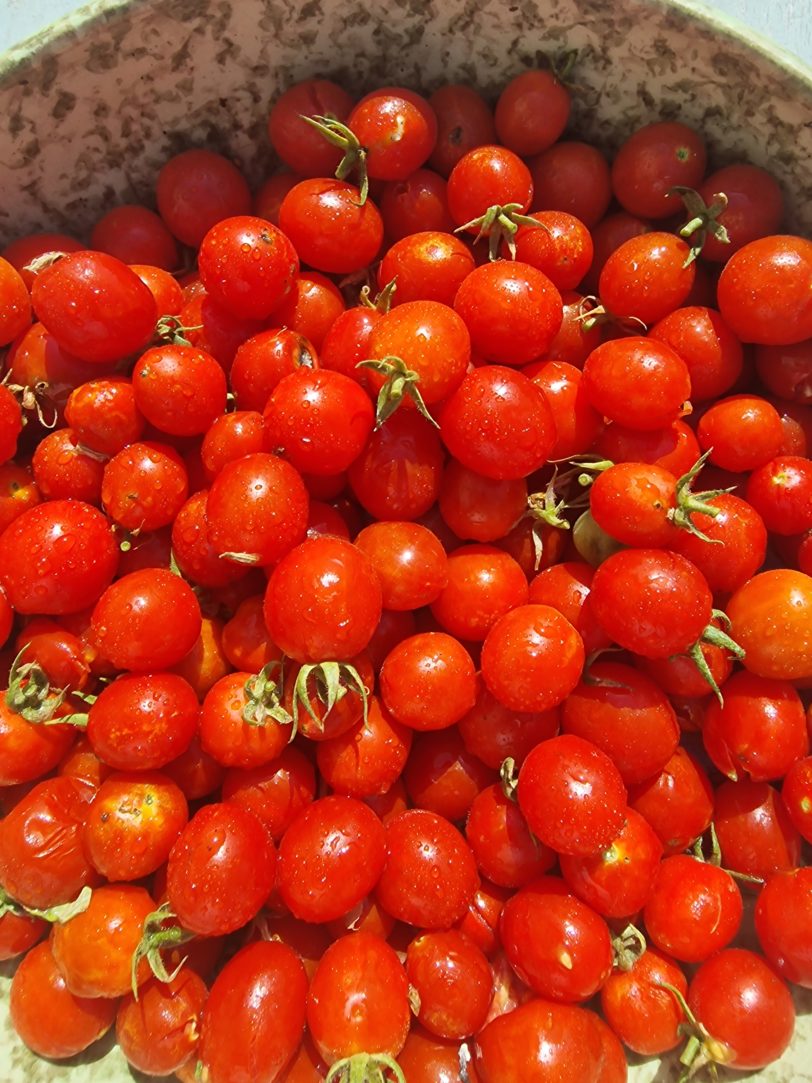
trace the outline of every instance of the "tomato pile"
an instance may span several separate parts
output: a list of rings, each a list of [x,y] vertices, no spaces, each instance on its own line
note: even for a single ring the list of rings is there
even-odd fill
[[[284,167],[253,193],[235,164],[206,148],[177,153],[159,172],[155,209],[121,205],[100,217],[88,241],[49,232],[13,240],[0,261],[0,635],[4,689],[0,709],[0,960],[16,959],[10,1014],[21,1040],[44,1058],[72,1058],[114,1027],[123,1054],[139,1072],[207,1083],[618,1083],[627,1077],[626,1052],[655,1057],[681,1047],[686,1074],[717,1065],[759,1070],[788,1049],[796,1020],[788,982],[812,989],[812,872],[802,858],[812,833],[809,691],[812,677],[812,241],[782,233],[782,191],[768,171],[744,162],[709,172],[702,134],[678,122],[653,122],[630,134],[610,163],[597,148],[565,136],[572,96],[563,76],[542,68],[513,78],[492,107],[470,86],[445,85],[428,98],[404,87],[383,87],[356,101],[331,81],[313,79],[289,88],[270,109],[269,139]],[[754,938],[746,939],[745,898],[754,901]]]

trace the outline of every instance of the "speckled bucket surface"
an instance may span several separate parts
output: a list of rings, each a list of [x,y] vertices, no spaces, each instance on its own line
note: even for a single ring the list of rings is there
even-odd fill
[[[380,84],[402,83],[429,91],[446,81],[468,81],[492,96],[510,76],[535,63],[538,55],[579,49],[572,131],[610,150],[637,125],[655,119],[679,119],[699,126],[708,139],[715,164],[744,158],[772,169],[783,185],[789,209],[788,227],[812,232],[812,74],[790,56],[763,51],[703,8],[645,0],[355,0],[350,4],[336,0],[132,0],[128,3],[96,3],[0,58],[0,245],[36,228],[64,229],[81,236],[106,208],[123,201],[150,202],[155,176],[168,154],[201,144],[230,153],[256,184],[274,165],[265,130],[269,102],[290,83],[310,75],[332,76],[357,93]],[[13,966],[0,965],[0,1083],[103,1083],[144,1078],[129,1070],[109,1035],[82,1057],[59,1064],[37,1060],[14,1037],[7,1020],[8,983]],[[812,993],[795,992],[800,1016],[794,1045],[781,1061],[749,1078],[771,1083],[812,1082]],[[633,1083],[672,1083],[680,1073],[675,1063],[648,1061],[631,1069]]]

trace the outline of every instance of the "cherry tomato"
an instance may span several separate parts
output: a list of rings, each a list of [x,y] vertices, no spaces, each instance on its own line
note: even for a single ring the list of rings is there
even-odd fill
[[[323,79],[308,79],[293,85],[283,92],[271,108],[268,123],[268,133],[272,147],[287,166],[302,177],[322,177],[334,173],[342,153],[302,118],[317,115],[324,116],[329,115],[341,122],[346,122],[353,105],[352,97],[337,83]]]
[[[706,164],[706,149],[701,136],[693,129],[679,122],[663,121],[644,126],[636,130],[621,146],[612,165],[612,185],[615,196],[627,212],[646,218],[666,218],[681,210],[679,195],[670,191],[677,186],[696,188],[703,178]]]
[[[132,378],[135,404],[150,424],[162,432],[174,436],[193,436],[203,434],[224,411],[226,400],[226,380],[220,364],[206,351],[190,345],[165,345],[151,348],[141,355],[133,371]]]
[[[808,615],[812,599],[812,578],[801,572],[790,569],[776,569],[758,574],[737,589],[726,607],[731,624],[730,634],[745,651],[744,663],[747,669],[758,676],[781,680],[797,680],[812,676],[812,629]]]
[[[369,198],[361,205],[359,189],[345,181],[326,179],[302,180],[290,190],[280,205],[279,218],[281,229],[293,244],[302,262],[315,269],[326,273],[351,274],[364,268],[376,258],[383,239],[383,222],[377,208]]]
[[[648,947],[629,969],[616,969],[607,980],[600,992],[601,1010],[612,1029],[629,1049],[644,1056],[658,1056],[676,1047],[681,1039],[680,1024],[684,1021],[679,1006],[670,992],[662,987],[665,983],[675,987],[684,997],[687,991],[687,979],[677,964],[666,955],[652,947]]]
[[[810,911],[812,911],[812,870],[805,867],[776,873],[767,880],[758,897],[755,912],[755,928],[762,951],[773,968],[786,980],[807,988],[812,985],[812,960],[807,934]]]
[[[137,1070],[153,1075],[171,1073],[189,1061],[198,1045],[201,1017],[208,993],[205,983],[189,966],[185,966],[167,983],[150,978],[139,990],[138,1001],[130,992],[121,1000],[116,1017],[116,1035],[118,1043],[129,1064]]]
[[[233,163],[215,152],[203,149],[191,149],[175,155],[164,164],[158,176],[156,194],[159,213],[175,237],[184,244],[197,247],[211,227],[226,217],[250,214],[251,196],[246,180]]]
[[[381,698],[388,711],[401,723],[419,731],[441,729],[455,724],[473,706],[476,696],[475,667],[470,655],[459,641],[444,632],[426,632],[409,637],[397,644],[384,660],[379,677]]]
[[[266,319],[289,294],[299,270],[299,260],[292,243],[282,231],[263,219],[246,215],[222,219],[210,228],[201,242],[198,257],[200,276],[207,293],[213,300],[238,317],[252,319]]]

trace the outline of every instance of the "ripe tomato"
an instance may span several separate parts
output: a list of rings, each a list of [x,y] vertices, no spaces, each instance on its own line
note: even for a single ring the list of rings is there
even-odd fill
[[[369,524],[355,537],[355,544],[370,559],[381,582],[383,607],[391,611],[413,610],[432,603],[446,586],[448,577],[448,562],[445,551],[434,533],[420,524],[409,522],[387,521]]]
[[[580,679],[585,657],[582,639],[565,617],[549,606],[528,604],[515,607],[495,622],[487,634],[482,649],[482,677],[489,690],[497,700],[510,709],[524,712],[548,710],[565,700]]]
[[[200,277],[208,295],[229,312],[241,318],[266,320],[291,291],[299,269],[298,255],[291,242],[282,231],[264,219],[246,215],[225,218],[213,225],[201,241],[198,257]]]
[[[417,1020],[431,1033],[444,1038],[464,1038],[477,1032],[486,1020],[492,994],[493,980],[491,969],[483,953],[466,936],[455,930],[419,934],[409,944],[406,957],[406,971],[410,984],[417,992],[420,1004]]]
[[[718,283],[718,303],[723,317],[742,342],[753,342],[763,345],[782,345],[798,343],[812,336],[812,242],[796,236],[774,235],[749,242],[732,255],[724,267]]]
[[[190,345],[169,344],[153,347],[141,355],[132,373],[133,391],[136,405],[148,422],[164,433],[174,436],[193,436],[203,434],[224,411],[226,402],[226,380],[221,365],[206,351]]]
[[[383,225],[380,213],[371,199],[361,203],[359,189],[345,181],[319,178],[303,180],[288,192],[280,205],[279,220],[281,229],[293,244],[302,262],[319,271],[338,274],[351,274],[364,268],[376,258],[383,239]]]
[[[436,143],[428,164],[446,178],[458,161],[470,150],[497,141],[492,111],[481,95],[473,88],[465,84],[447,84],[441,86],[430,96],[429,101],[437,118],[438,130]]]
[[[774,872],[788,870],[798,866],[800,860],[801,840],[783,803],[777,790],[767,783],[748,781],[726,781],[716,789],[714,820],[724,867],[765,881]]]
[[[138,204],[122,204],[105,213],[94,225],[90,240],[90,249],[107,253],[127,264],[148,264],[170,271],[179,267],[179,252],[173,236],[158,214]]]
[[[571,734],[552,738],[539,744],[528,754],[519,772],[517,795],[519,805],[533,833],[546,845],[560,854],[591,855],[608,846],[621,830],[625,818],[626,792],[619,772],[607,755],[588,741]]]
[[[703,963],[690,982],[687,998],[688,1006],[709,1034],[718,1052],[709,1058],[742,1070],[757,1070],[779,1058],[789,1045],[795,1025],[795,1012],[791,996],[786,986],[765,961],[751,951],[739,948],[732,948],[718,953]]]
[[[372,565],[360,549],[344,539],[326,536],[309,538],[291,550],[276,566],[269,581],[264,603],[264,616],[271,638],[290,657],[301,663],[317,663],[329,660],[349,660],[365,649],[381,616],[381,588]]]
[[[226,217],[250,213],[251,201],[250,191],[244,177],[232,162],[215,152],[203,149],[192,149],[173,156],[162,167],[157,180],[156,197],[159,213],[173,234],[184,244],[197,247],[212,226]]]
[[[670,426],[679,418],[690,395],[690,375],[684,361],[667,345],[652,339],[633,336],[606,341],[591,352],[584,363],[582,387],[588,401],[598,413],[613,422],[631,429],[646,432]]]
[[[304,537],[307,523],[308,495],[300,473],[284,460],[265,452],[256,452],[231,461],[222,468],[212,483],[206,503],[206,515],[211,543],[225,560],[231,559],[241,563],[267,565],[275,563]]]
[[[726,607],[731,624],[730,634],[745,651],[744,663],[747,669],[758,676],[780,680],[804,679],[812,675],[812,625],[809,614],[812,603],[812,577],[791,569],[776,569],[758,574],[738,588]]]
[[[276,885],[283,901],[293,915],[308,922],[322,923],[334,920],[353,909],[377,884],[385,863],[385,835],[383,826],[374,812],[362,802],[351,797],[330,795],[307,805],[288,827],[281,841]]]
[[[93,605],[115,576],[119,554],[109,522],[96,508],[77,500],[54,500],[25,510],[0,536],[0,582],[13,608],[20,614],[63,614],[74,613]]]
[[[439,414],[440,434],[450,453],[467,468],[487,477],[499,480],[526,477],[544,464],[552,454],[556,438],[555,421],[542,389],[521,372],[500,365],[488,365],[471,370],[446,399]]]
[[[522,887],[548,871],[555,863],[555,853],[533,836],[518,805],[507,797],[499,785],[491,785],[477,793],[471,802],[465,828],[466,838],[473,852],[480,872],[491,882],[501,886],[513,888]]]
[[[448,929],[463,917],[477,889],[478,879],[474,858],[463,836],[449,821],[427,810],[410,809],[390,817],[386,825],[387,860],[376,889],[376,897],[383,908],[396,919],[424,929]]]
[[[200,808],[186,826],[170,852],[167,869],[167,895],[172,910],[183,927],[202,936],[224,935],[242,927],[257,914],[269,895],[274,882],[277,857],[275,848],[260,822],[254,815],[233,803],[213,803]]]
[[[755,927],[761,949],[774,969],[786,980],[807,988],[812,987],[812,956],[807,935],[812,904],[812,869],[805,867],[776,873],[767,880],[758,897],[755,912]]]
[[[458,640],[443,632],[425,632],[406,638],[394,647],[386,657],[380,671],[380,696],[388,711],[401,723],[417,730],[438,730],[453,725],[473,706],[476,697],[475,668],[469,653]]]
[[[115,1020],[117,1003],[115,999],[77,996],[68,990],[65,979],[54,958],[50,942],[43,942],[29,951],[15,972],[10,991],[9,1012],[15,1031],[30,1049],[40,1056],[58,1060],[72,1057],[86,1049],[109,1030]]]
[[[612,1029],[629,1049],[644,1056],[658,1056],[676,1047],[681,1039],[680,1025],[683,1021],[683,1015],[673,995],[661,986],[666,983],[674,987],[685,997],[687,990],[687,979],[678,965],[666,955],[649,946],[629,969],[615,969],[602,988],[600,995],[601,1010]]]
[[[137,1001],[131,992],[124,996],[118,1008],[116,1019],[116,1035],[118,1043],[128,1062],[135,1069],[152,1075],[169,1074],[188,1062],[198,1045],[201,1017],[208,993],[205,983],[189,966],[185,967],[167,983],[151,978],[140,988]]]
[[[331,116],[340,122],[346,122],[353,105],[352,97],[337,83],[323,79],[307,79],[293,85],[283,92],[272,106],[268,120],[268,133],[272,147],[287,166],[301,177],[320,177],[334,174],[342,153],[302,118],[316,115]]]
[[[506,365],[524,365],[546,353],[561,325],[563,314],[563,305],[559,291],[541,271],[523,262],[502,260],[478,266],[463,281],[456,294],[454,307],[468,328],[474,353],[491,362]]]
[[[475,1061],[477,1074],[482,1083],[524,1083],[531,1078],[536,1083],[563,1083],[576,1079],[581,1083],[598,1083],[603,1061],[603,1043],[590,1013],[576,1005],[556,1003],[540,998],[535,998],[491,1020],[477,1035]]]
[[[609,165],[603,153],[591,144],[574,140],[560,140],[529,161],[534,190],[531,206],[533,211],[548,210],[562,211],[574,216],[591,230],[603,221],[612,197]]]
[[[201,615],[198,600],[186,582],[165,568],[147,568],[125,575],[107,588],[94,606],[91,621],[93,641],[101,655],[118,669],[142,672],[166,670],[181,661],[194,645],[200,633]]]
[[[156,908],[155,902],[143,887],[129,884],[108,884],[94,889],[87,909],[65,922],[54,925],[51,937],[51,945],[56,962],[68,988],[75,996],[116,998],[126,994],[136,980],[140,985],[149,976],[146,961],[142,960],[134,976],[132,969],[132,958],[141,938],[145,920]]]
[[[729,944],[737,934],[742,920],[743,906],[741,894],[733,877],[723,869],[685,854],[678,854],[665,859],[660,865],[644,910],[646,929],[652,944],[673,957],[687,963],[701,962]]]
[[[292,1059],[302,1039],[308,983],[302,962],[293,948],[275,941],[259,941],[248,945],[237,952],[221,970],[211,987],[204,1011],[198,1055],[211,1083],[229,1083],[237,1075],[258,1083],[277,1083],[284,1069]]]
[[[117,361],[144,347],[152,335],[158,315],[155,301],[149,289],[131,269],[114,257],[101,252],[84,251],[67,255],[36,275],[32,289],[32,299],[37,316],[62,348],[83,361],[104,364]]]
[[[383,939],[368,933],[358,932],[339,938],[324,953],[311,982],[307,1002],[307,1022],[310,1033],[323,1059],[330,1065],[364,1053],[374,1065],[377,1056],[395,1057],[404,1045],[409,1028],[410,1018],[407,975],[395,951]]]

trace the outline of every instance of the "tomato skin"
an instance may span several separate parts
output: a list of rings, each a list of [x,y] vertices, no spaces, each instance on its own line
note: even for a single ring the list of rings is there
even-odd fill
[[[586,904],[574,896],[563,882],[554,877],[542,877],[519,891],[505,903],[500,919],[500,935],[509,963],[521,980],[531,987],[536,994],[557,1002],[571,1003],[586,1001],[598,991],[612,971],[612,954],[609,930],[604,920]]]
[[[114,999],[76,996],[69,991],[53,956],[50,942],[45,942],[33,948],[21,962],[11,983],[9,1009],[11,1021],[19,1037],[38,1056],[56,1060],[66,1059],[80,1053],[109,1030],[115,1018],[117,1003]]]
[[[688,1005],[713,1038],[727,1046],[732,1055],[726,1063],[738,1070],[757,1070],[779,1058],[791,1041],[795,1023],[795,1010],[788,988],[761,957],[746,949],[732,948],[719,952],[701,965],[689,985],[687,999]]]
[[[426,527],[412,522],[385,521],[370,524],[357,535],[355,543],[372,563],[380,580],[382,589],[382,603],[385,610],[410,611],[432,603],[446,586],[448,577],[448,563],[445,550],[436,535]]]
[[[660,865],[644,910],[644,917],[650,941],[660,950],[685,963],[701,962],[729,944],[739,931],[743,913],[742,897],[736,881],[722,868],[700,861],[687,854],[678,854],[665,859]]]
[[[127,531],[153,531],[172,523],[187,498],[189,490],[188,474],[180,455],[168,444],[150,441],[132,443],[115,454],[105,465],[102,479],[101,498],[108,517],[117,525]]]
[[[234,804],[215,803],[204,806],[191,819],[170,852],[167,870],[167,890],[169,901],[180,922],[185,928],[204,936],[223,935],[240,928],[256,915],[270,893],[274,882],[277,857],[276,850],[260,822],[253,814]]]
[[[395,646],[385,659],[380,671],[380,696],[387,709],[397,721],[418,731],[439,730],[455,724],[474,705],[476,694],[474,664],[468,652],[459,641],[443,632],[427,632],[408,637]]]
[[[432,1033],[443,1038],[465,1038],[479,1030],[486,1020],[492,994],[493,980],[491,969],[483,953],[456,929],[422,934],[411,941],[407,950],[406,970],[410,983],[417,991],[420,998],[419,1022]]]
[[[627,809],[625,823],[617,837],[599,854],[587,856],[560,855],[560,864],[562,876],[575,895],[598,913],[607,918],[622,918],[634,916],[645,904],[651,894],[663,848],[656,834],[644,818],[632,809]]]
[[[130,992],[121,1000],[116,1017],[116,1036],[120,1047],[131,1066],[152,1076],[173,1072],[188,1061],[197,1047],[200,1022],[208,991],[204,982],[189,966],[185,966],[168,984],[151,978],[140,988],[138,1002]]]
[[[373,934],[358,932],[340,938],[328,947],[318,965],[308,992],[307,1011],[308,1028],[318,1050],[328,1064],[361,1052],[397,1055],[405,1042],[409,1027],[408,979],[397,954],[386,942]]]
[[[250,214],[251,198],[247,182],[237,168],[226,157],[205,149],[192,149],[173,156],[161,167],[156,186],[156,196],[159,213],[175,237],[184,244],[197,248],[210,227],[227,216]]]
[[[282,201],[279,212],[280,228],[293,244],[303,263],[319,271],[330,274],[350,274],[362,269],[375,260],[383,239],[383,223],[377,207],[369,199],[361,206],[359,189],[344,181],[322,178],[303,180],[291,189]]]
[[[222,219],[211,227],[201,242],[198,257],[200,278],[209,296],[235,316],[250,319],[266,319],[290,292],[299,270],[298,256],[291,242],[282,231],[264,219],[246,215]]]
[[[589,669],[589,679],[579,683],[562,705],[562,732],[573,734],[592,742],[611,757],[626,785],[640,783],[662,770],[677,748],[680,735],[675,713],[665,694],[656,683],[631,666],[598,660]]]
[[[211,542],[220,553],[244,553],[255,563],[266,565],[275,563],[304,537],[307,523],[308,495],[300,473],[284,460],[264,452],[258,452],[235,460],[225,465],[214,480],[209,491],[206,508]]]
[[[383,908],[395,918],[424,929],[449,928],[462,918],[477,889],[478,877],[472,852],[461,834],[449,821],[427,810],[411,809],[395,815],[386,823],[387,861],[377,886],[376,897]]]
[[[166,860],[172,847],[188,821],[188,807],[185,797],[179,787],[166,776],[159,773],[136,772],[132,773],[112,773],[102,783],[88,812],[83,840],[86,851],[97,870],[109,881],[134,881],[155,872]]]
[[[437,135],[437,121],[433,110],[426,99],[412,91],[402,87],[383,87],[368,93],[357,102],[350,113],[347,124],[367,152],[366,166],[369,177],[389,181],[406,180],[424,163],[435,146]]]
[[[481,1083],[526,1083],[530,1078],[536,1083],[569,1083],[576,1079],[581,1083],[598,1083],[603,1058],[602,1041],[589,1013],[575,1005],[561,1004],[539,998],[535,998],[493,1020],[476,1036],[475,1065]]]
[[[444,452],[439,438],[432,426],[415,411],[397,410],[384,425],[372,433],[366,447],[349,468],[348,478],[351,491],[364,510],[376,520],[414,520],[426,513],[438,498],[443,470]]]
[[[570,92],[551,70],[527,70],[511,79],[502,90],[495,108],[494,121],[499,142],[523,157],[540,153],[557,141],[566,126],[570,111]]]
[[[359,800],[339,795],[328,795],[305,807],[287,829],[280,844],[277,886],[283,901],[293,915],[305,921],[320,923],[335,920],[355,907],[376,885],[385,863],[385,835],[383,826],[374,812]]]
[[[0,536],[0,582],[13,608],[20,614],[38,613],[60,615],[78,612],[94,603],[111,582],[116,571],[119,554],[110,525],[98,509],[77,500],[55,500],[30,508],[22,513]]]
[[[774,873],[797,867],[800,863],[801,839],[793,824],[777,790],[767,783],[748,781],[725,781],[716,789],[714,822],[725,867],[764,880]]]
[[[713,816],[713,788],[704,769],[697,760],[679,745],[674,753],[659,773],[629,788],[629,806],[644,816],[660,839],[666,855],[682,852],[709,827]]]
[[[812,622],[809,615],[812,602],[812,578],[799,571],[785,568],[760,573],[738,588],[726,607],[731,623],[730,635],[745,649],[744,666],[758,676],[780,680],[797,680],[812,676]]]
[[[316,753],[317,766],[322,777],[335,792],[359,798],[368,798],[386,794],[397,782],[406,764],[413,739],[414,730],[394,720],[377,696],[372,695],[368,701],[368,716],[365,723],[362,718],[349,730],[327,740],[318,742]]]
[[[608,311],[620,317],[632,317],[649,326],[663,319],[687,301],[696,275],[695,263],[685,264],[689,254],[688,243],[670,233],[656,231],[628,239],[608,257],[600,273],[598,288],[600,298]]]
[[[131,961],[142,934],[145,919],[157,908],[155,902],[143,887],[130,884],[108,884],[94,889],[87,909],[64,923],[57,923],[52,930],[51,945],[55,960],[65,979],[67,988],[76,996],[118,998],[132,988]],[[141,984],[150,973],[143,959],[135,979]]]
[[[354,102],[346,90],[333,81],[322,79],[307,79],[289,86],[273,105],[268,118],[268,133],[272,147],[287,166],[302,177],[319,177],[333,175],[342,154],[318,132],[303,120],[302,116],[331,115],[341,122],[346,122]]]
[[[791,345],[812,337],[812,242],[803,238],[785,235],[774,235],[749,242],[732,255],[724,267],[718,283],[718,303],[723,317],[742,342],[754,342],[761,345]]]
[[[610,169],[604,154],[590,144],[572,140],[561,140],[528,162],[533,182],[534,194],[531,206],[531,211],[548,210],[562,211],[577,217],[590,231],[603,220],[611,199]]]
[[[13,711],[1,700],[0,705],[0,786],[10,786],[33,781],[50,772],[62,759],[75,740],[75,732],[72,726],[42,725],[29,722]]]
[[[676,1047],[681,1037],[679,1026],[683,1020],[682,1012],[672,994],[659,986],[665,982],[673,986],[686,996],[688,982],[681,969],[668,956],[649,946],[628,970],[616,969],[601,989],[601,1010],[614,1031],[630,1050],[644,1056],[658,1056]]]
[[[712,613],[712,595],[705,579],[694,565],[685,558],[667,550],[641,549],[619,551],[608,557],[595,572],[590,599],[600,624],[617,644],[647,658],[659,659],[683,652],[698,640],[710,621]]]
[[[360,549],[343,539],[326,536],[309,538],[291,550],[276,566],[270,578],[264,601],[265,621],[272,640],[290,657],[301,663],[316,663],[327,660],[348,660],[364,650],[376,628],[382,610],[380,585],[372,565]]]
[[[24,906],[42,909],[73,901],[85,885],[95,886],[99,878],[84,852],[82,838],[88,805],[94,794],[93,786],[69,777],[57,777],[40,782],[29,791],[0,822],[0,883],[5,891]]]
[[[300,472],[319,475],[334,475],[346,470],[364,449],[374,427],[374,410],[369,397],[356,380],[328,369],[315,370],[301,368],[283,378],[272,392],[264,408],[263,419],[266,445],[272,446]]]
[[[487,477],[499,480],[525,477],[543,465],[552,453],[556,437],[555,422],[543,391],[523,374],[503,366],[489,365],[471,370],[445,401],[439,416],[441,437],[452,455],[470,469]]]
[[[809,944],[808,931],[812,907],[812,869],[804,867],[776,873],[767,880],[758,897],[755,912],[755,926],[760,946],[769,963],[786,980],[805,988],[812,988],[812,951]]]
[[[316,789],[315,769],[309,758],[297,748],[289,745],[271,762],[252,769],[233,768],[226,772],[222,786],[222,800],[238,804],[255,815],[261,822],[274,842],[278,843],[297,815],[315,799]]]
[[[547,710],[563,702],[579,681],[584,663],[583,641],[566,618],[549,606],[527,604],[516,607],[498,619],[487,634],[482,647],[482,677],[490,692],[506,707],[522,712]]]
[[[99,252],[84,251],[68,255],[37,274],[32,289],[32,300],[39,319],[54,336],[62,348],[81,360],[102,364],[113,362],[145,346],[152,334],[158,314],[153,294],[131,269],[115,257]]]
[[[193,647],[200,633],[201,615],[198,600],[186,582],[165,568],[146,568],[125,575],[106,589],[94,607],[91,620],[92,638],[101,655],[119,669],[142,672],[166,669],[180,662]]]
[[[789,682],[768,680],[746,672],[738,672],[726,681],[724,687],[724,706],[715,701],[710,703],[705,713],[702,730],[705,749],[716,767],[729,778],[748,777],[754,781],[767,781],[783,778],[794,762],[807,755],[809,750],[806,715],[800,696]]]
[[[612,186],[616,197],[626,211],[647,218],[660,219],[681,211],[681,202],[678,194],[670,191],[675,185],[696,188],[704,176],[707,156],[702,136],[687,125],[677,122],[665,121],[652,123],[639,128],[621,145],[612,166]]]
[[[683,359],[688,367],[691,380],[691,398],[693,402],[715,399],[729,391],[739,378],[743,367],[743,351],[740,343],[719,313],[713,309],[702,306],[689,306],[676,309],[653,326],[649,333],[651,337],[667,344]]]
[[[26,914],[19,914],[12,911],[8,911],[0,917],[0,961],[5,962],[26,953],[43,938],[49,928],[48,923],[41,919],[32,917]]]
[[[306,973],[298,955],[291,947],[275,941],[259,941],[242,948],[224,967],[211,986],[204,1014],[198,1054],[211,1083],[277,1083],[301,1042],[305,1021],[305,1010],[308,985]]]
[[[542,742],[529,753],[519,772],[517,795],[519,806],[535,836],[558,853],[588,856],[598,852],[615,838],[623,825],[626,803],[626,792],[619,772],[608,756],[590,742],[572,735],[562,735]]]
[[[496,364],[519,366],[530,362],[546,352],[560,328],[563,316],[563,304],[560,293],[546,275],[534,267],[519,261],[499,261],[476,267],[459,286],[453,306],[468,327],[474,353]]]
[[[163,767],[186,750],[196,731],[199,713],[199,704],[191,686],[179,675],[168,673],[122,674],[101,691],[89,712],[87,735],[94,752],[111,767],[117,770],[152,770]]]
[[[667,345],[652,339],[633,336],[604,342],[591,352],[584,363],[582,386],[586,398],[599,414],[620,425],[644,432],[663,428],[672,424],[678,419],[690,394],[690,375],[684,361]]]
[[[135,404],[146,419],[159,430],[172,436],[192,436],[204,434],[225,409],[227,389],[225,375],[219,362],[209,353],[195,346],[171,344],[153,347],[142,354],[133,369],[132,382]]]
[[[493,114],[489,106],[478,92],[466,84],[446,84],[439,87],[428,100],[436,115],[438,124],[437,142],[428,162],[429,166],[447,178],[455,164],[470,150],[496,142],[496,135]]]

